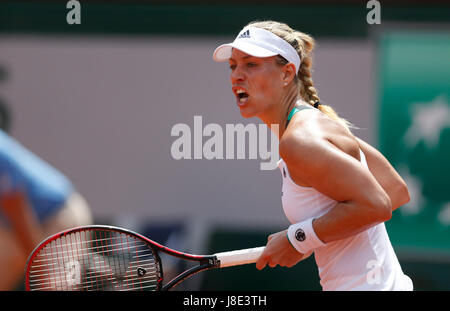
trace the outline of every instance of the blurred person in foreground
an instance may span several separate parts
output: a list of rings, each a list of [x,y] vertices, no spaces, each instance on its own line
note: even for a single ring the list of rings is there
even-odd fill
[[[291,267],[314,253],[323,290],[413,290],[412,280],[404,274],[390,241],[384,223],[391,218],[392,211],[409,201],[409,193],[404,181],[379,151],[352,134],[350,123],[337,115],[333,108],[320,102],[311,76],[312,54],[315,43],[311,36],[293,29],[286,24],[273,21],[251,22],[239,33],[234,42],[219,46],[214,52],[213,57],[216,61],[229,63],[231,88],[236,98],[236,104],[244,118],[258,117],[279,137],[280,170],[283,178],[282,193],[282,204],[284,212],[291,224],[287,229],[270,235],[265,249],[255,265],[259,268],[281,266]]]
[[[72,227],[91,224],[92,218],[90,209],[83,197],[78,193],[67,177],[34,154],[2,130],[0,130],[0,290],[15,290],[21,287],[27,258],[32,251],[42,240],[50,235]]]

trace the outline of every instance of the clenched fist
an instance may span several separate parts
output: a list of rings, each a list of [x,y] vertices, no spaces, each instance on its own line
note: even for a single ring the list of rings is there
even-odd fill
[[[312,251],[307,254],[303,254],[298,252],[290,243],[287,237],[287,230],[286,230],[272,234],[268,237],[268,241],[264,251],[257,261],[256,266],[257,269],[262,270],[267,265],[273,268],[279,265],[285,267],[291,267],[295,265],[299,262],[309,257],[312,253]]]

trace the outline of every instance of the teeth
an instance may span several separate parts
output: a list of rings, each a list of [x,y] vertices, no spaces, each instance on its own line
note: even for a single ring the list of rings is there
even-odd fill
[[[238,94],[245,93],[245,91],[241,89],[239,89],[235,92]]]
[[[248,98],[244,97],[242,98],[241,98],[238,100],[242,103],[243,103],[247,102]]]

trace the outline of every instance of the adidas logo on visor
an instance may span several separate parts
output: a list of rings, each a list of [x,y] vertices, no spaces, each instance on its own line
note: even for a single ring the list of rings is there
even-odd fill
[[[245,38],[250,38],[250,34],[249,30],[247,30],[241,34],[238,38],[238,39]]]

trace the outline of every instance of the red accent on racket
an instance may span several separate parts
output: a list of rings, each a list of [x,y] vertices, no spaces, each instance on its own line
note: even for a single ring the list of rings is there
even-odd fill
[[[195,255],[181,252],[171,249],[134,232],[121,228],[110,226],[95,225],[73,228],[56,234],[47,238],[38,245],[28,258],[25,274],[25,290],[94,291],[158,290],[169,290],[194,274],[207,270],[251,263],[255,263],[265,248],[260,247],[235,251],[218,253],[211,255]],[[199,262],[197,265],[185,271],[163,285],[163,270],[159,251],[181,259]]]

